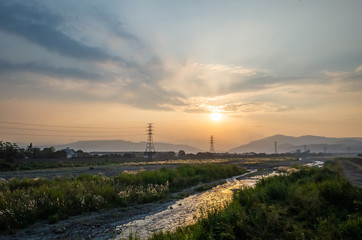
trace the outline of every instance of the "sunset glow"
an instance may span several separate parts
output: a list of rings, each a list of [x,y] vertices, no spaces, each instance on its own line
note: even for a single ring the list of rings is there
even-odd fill
[[[222,114],[218,112],[215,112],[211,114],[210,113],[210,117],[213,121],[218,122],[221,120],[222,120],[223,116]]]
[[[215,135],[217,150],[224,151],[251,141],[277,134],[296,136],[311,135],[330,137],[362,137],[362,31],[358,31],[362,23],[362,1],[343,1],[331,0],[309,1],[226,1],[117,1],[53,1],[41,0],[17,1],[5,0],[0,2],[0,140],[27,144],[42,145],[64,144],[81,140],[110,140],[119,139],[137,142],[146,141],[146,127],[151,121],[154,125],[155,141],[190,145],[205,150],[209,149],[209,136]]]

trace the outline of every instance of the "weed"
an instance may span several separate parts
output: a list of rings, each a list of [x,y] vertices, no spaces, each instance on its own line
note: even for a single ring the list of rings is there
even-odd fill
[[[300,167],[298,171],[290,174],[263,179],[253,188],[244,188],[234,193],[233,200],[226,208],[209,212],[205,218],[201,219],[195,224],[190,226],[179,228],[174,232],[156,233],[150,239],[156,240],[201,239],[328,239],[362,239],[362,215],[359,207],[362,200],[362,190],[350,184],[341,174],[339,167],[334,163],[329,162],[322,168],[308,168]]]
[[[141,172],[137,174],[122,173],[117,176],[112,177],[108,177],[101,175],[82,174],[77,177],[70,177],[50,179],[36,178],[38,179],[24,179],[20,180],[15,178],[7,182],[1,182],[0,187],[0,231],[7,230],[12,233],[15,229],[27,226],[33,223],[38,219],[48,219],[48,223],[54,223],[65,218],[86,212],[115,207],[124,207],[130,204],[141,204],[169,198],[171,193],[179,190],[199,183],[203,183],[214,180],[239,175],[245,171],[233,165],[205,164],[196,164],[194,165],[182,165],[175,169],[168,169],[164,168],[159,170]]]

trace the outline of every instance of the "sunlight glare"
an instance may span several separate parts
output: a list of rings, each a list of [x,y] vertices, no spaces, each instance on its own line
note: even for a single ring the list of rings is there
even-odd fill
[[[215,112],[211,114],[210,117],[212,120],[216,122],[221,120],[223,116],[222,115],[222,114],[218,112]]]

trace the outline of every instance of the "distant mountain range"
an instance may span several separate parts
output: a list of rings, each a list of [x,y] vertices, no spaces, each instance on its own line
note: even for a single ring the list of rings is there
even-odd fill
[[[253,141],[245,145],[244,145],[230,149],[228,152],[233,153],[244,153],[248,152],[263,153],[275,153],[275,142],[277,142],[277,149],[278,153],[294,152],[298,150],[304,151],[306,149],[317,153],[326,151],[326,153],[362,153],[362,138],[330,138],[310,135],[298,137],[287,136],[283,135],[275,135],[262,139]],[[146,142],[134,142],[122,140],[89,140],[87,141],[79,141],[71,143],[53,146],[57,149],[63,149],[68,147],[77,150],[82,150],[88,152],[95,151],[106,152],[125,152],[130,151],[141,152],[145,151]],[[205,152],[203,150],[187,145],[182,145],[159,142],[155,142],[154,145],[156,151],[176,151],[183,150],[187,153]],[[50,146],[42,146],[46,148]]]
[[[277,149],[278,153],[293,152],[297,151],[298,149],[302,151],[309,148],[311,152],[324,152],[326,149],[326,153],[362,153],[362,138],[330,138],[310,135],[298,137],[287,136],[283,135],[274,135],[266,138],[250,142],[249,144],[243,145],[229,150],[230,153],[243,153],[247,152],[266,153],[275,153],[275,142],[277,142]]]
[[[79,141],[67,144],[53,146],[57,149],[64,149],[68,147],[76,150],[80,150],[88,152],[95,151],[123,152],[127,151],[131,151],[140,152],[145,151],[146,146],[146,142],[135,142],[120,140],[90,140],[86,141]],[[194,153],[201,152],[202,150],[186,145],[179,145],[159,142],[155,142],[154,145],[156,151],[173,151],[178,152],[179,150],[183,150],[187,153]]]

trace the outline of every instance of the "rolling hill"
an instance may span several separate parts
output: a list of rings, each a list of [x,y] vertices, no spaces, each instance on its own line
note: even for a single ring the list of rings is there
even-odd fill
[[[95,151],[107,151],[112,152],[133,151],[140,152],[145,151],[146,143],[144,142],[135,142],[120,140],[89,140],[87,141],[79,141],[67,144],[53,146],[57,149],[63,149],[67,147],[77,150],[81,149],[80,150],[88,152]],[[183,150],[187,153],[196,153],[202,151],[202,150],[186,145],[179,145],[159,142],[155,142],[154,144],[156,151],[176,151]]]
[[[244,145],[234,148],[230,149],[229,152],[234,153],[256,152],[257,153],[274,153],[275,151],[274,143],[277,142],[277,149],[279,153],[294,152],[298,149],[302,151],[306,148],[306,149],[310,149],[311,152],[324,152],[324,147],[327,153],[362,153],[362,138],[329,138],[325,137],[308,135],[304,136],[296,137],[281,135],[274,135],[266,138],[250,142],[249,144]]]

